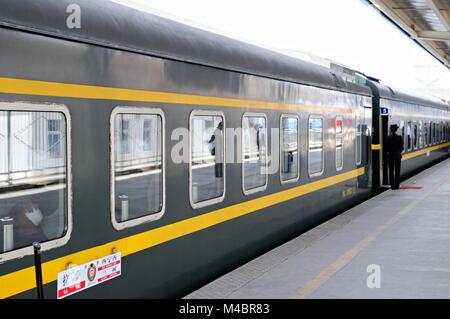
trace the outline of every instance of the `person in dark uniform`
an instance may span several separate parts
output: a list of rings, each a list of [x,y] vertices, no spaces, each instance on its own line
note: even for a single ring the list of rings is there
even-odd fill
[[[396,132],[399,127],[395,124],[390,126],[391,135],[388,136],[387,141],[388,164],[389,166],[389,178],[391,189],[399,189],[400,181],[400,170],[401,166],[402,152],[404,148],[403,140],[402,136],[397,135]]]
[[[223,178],[223,164],[224,160],[223,151],[223,122],[220,122],[217,127],[214,133],[211,137],[208,143],[212,144],[213,146],[211,150],[211,155],[215,156],[215,177],[218,178]]]

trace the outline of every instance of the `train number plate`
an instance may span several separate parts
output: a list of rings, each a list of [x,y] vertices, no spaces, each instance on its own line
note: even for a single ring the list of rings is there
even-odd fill
[[[57,298],[60,299],[64,298],[117,277],[121,275],[121,252],[103,257],[99,259],[88,262],[84,264],[75,266],[58,273],[57,292]]]

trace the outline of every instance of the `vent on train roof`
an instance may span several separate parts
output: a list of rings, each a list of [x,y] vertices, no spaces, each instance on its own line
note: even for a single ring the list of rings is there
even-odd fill
[[[335,81],[336,87],[338,88],[342,88],[344,87],[341,82],[343,82],[343,79],[342,78],[337,76],[336,74],[331,72],[332,75]]]
[[[391,93],[394,98],[396,95],[395,91],[389,86],[386,86],[389,90]]]

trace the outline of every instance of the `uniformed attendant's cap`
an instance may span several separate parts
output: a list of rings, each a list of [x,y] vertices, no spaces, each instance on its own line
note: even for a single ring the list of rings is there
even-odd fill
[[[400,127],[396,124],[392,124],[390,127],[391,131],[395,131]]]

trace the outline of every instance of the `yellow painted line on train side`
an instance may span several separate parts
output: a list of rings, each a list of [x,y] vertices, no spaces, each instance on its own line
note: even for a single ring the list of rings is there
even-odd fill
[[[251,100],[205,96],[185,94],[142,90],[73,84],[9,78],[0,78],[0,93],[59,97],[70,98],[93,99],[161,103],[191,105],[213,106],[241,108],[287,110],[298,111],[332,113],[352,114],[352,108],[345,108],[298,104]]]
[[[66,269],[71,264],[79,265],[112,253],[114,251],[120,252],[123,257],[139,252],[152,247],[196,232],[233,219],[252,213],[260,211],[265,208],[279,204],[287,201],[355,178],[364,174],[365,168],[358,169],[279,192],[237,204],[161,227],[99,246],[91,248],[47,262],[42,265],[43,273],[43,283],[47,284],[57,280],[57,274]],[[35,288],[35,280],[34,267],[29,267],[0,277],[0,298],[7,298],[29,290]]]
[[[450,142],[442,144],[441,144],[416,151],[411,153],[405,154],[403,154],[402,159],[402,161],[404,161],[423,155],[427,154],[429,152],[435,151],[441,149],[445,147],[449,147],[450,146]]]

